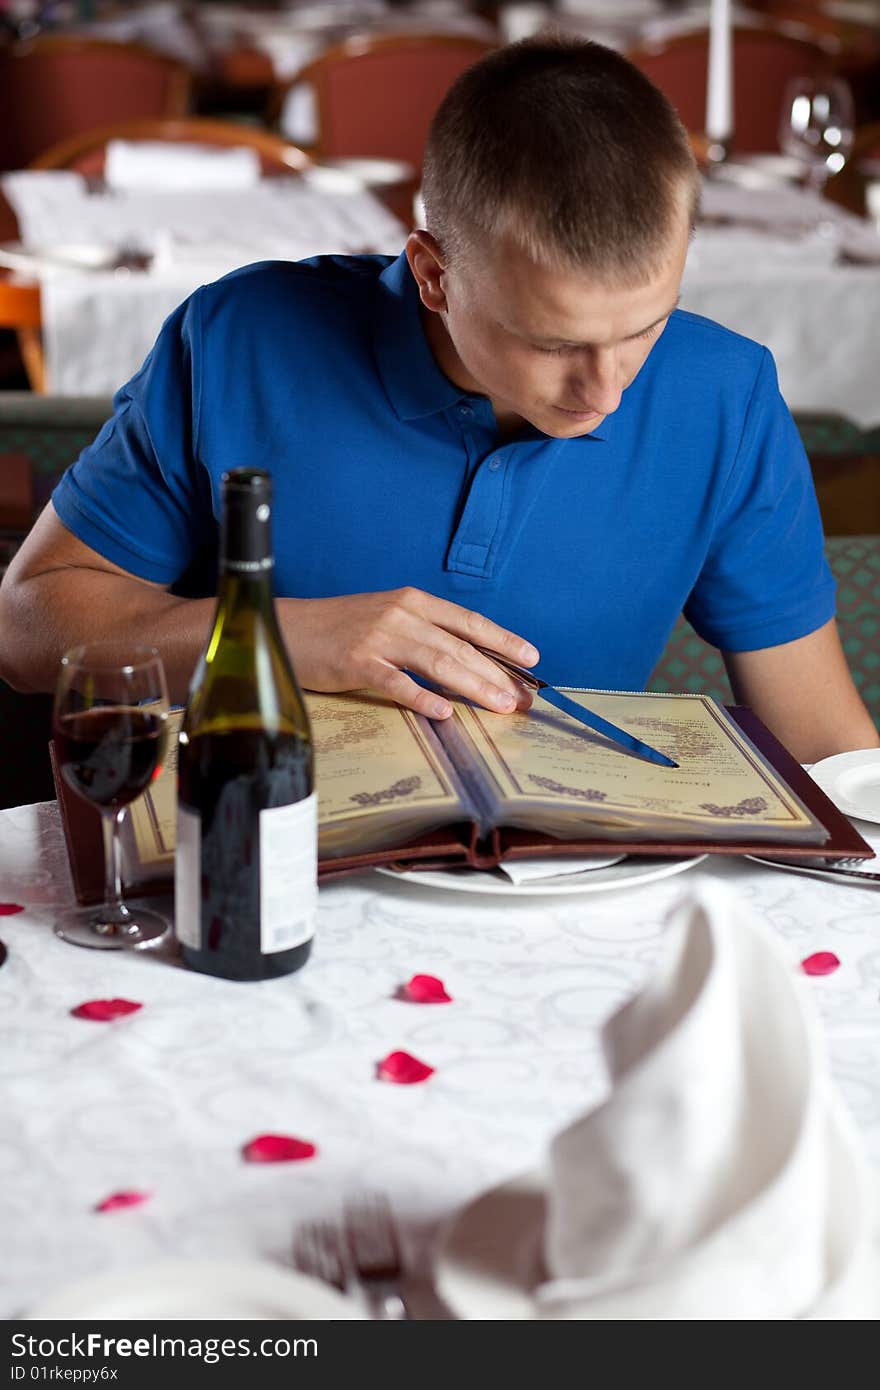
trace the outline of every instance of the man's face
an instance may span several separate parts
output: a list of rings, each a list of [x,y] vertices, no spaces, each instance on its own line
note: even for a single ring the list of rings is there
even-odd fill
[[[571,438],[591,433],[619,404],[623,392],[636,376],[676,304],[688,243],[687,219],[682,212],[681,225],[671,237],[660,268],[634,289],[597,279],[589,271],[551,269],[537,264],[512,242],[499,240],[448,269],[436,268],[443,306],[426,318],[426,331],[440,366],[456,384],[490,398],[500,423],[514,424],[523,419],[552,437]],[[433,307],[423,288],[422,301]]]

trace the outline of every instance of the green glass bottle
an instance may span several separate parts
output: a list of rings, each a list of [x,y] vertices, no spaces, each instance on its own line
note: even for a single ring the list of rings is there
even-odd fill
[[[306,708],[278,625],[272,590],[271,479],[263,470],[244,468],[224,473],[218,599],[215,621],[192,681],[178,748],[178,819],[175,873],[175,925],[184,960],[196,970],[234,980],[259,980],[292,972],[304,965],[310,953],[317,907],[317,813],[311,732]]]

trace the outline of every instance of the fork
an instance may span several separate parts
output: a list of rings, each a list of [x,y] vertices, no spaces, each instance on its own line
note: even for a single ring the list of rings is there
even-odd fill
[[[758,855],[747,855],[746,858],[773,867],[830,879],[837,878],[847,878],[854,883],[860,883],[866,887],[880,886],[880,872],[857,867],[867,861],[863,858],[849,856],[837,859],[818,856],[795,860],[781,860]]]
[[[305,1222],[297,1228],[294,1238],[292,1251],[294,1264],[301,1272],[320,1279],[342,1293],[346,1292],[348,1280],[344,1245],[337,1227],[330,1221]]]
[[[351,1260],[365,1294],[373,1317],[384,1320],[407,1320],[411,1317],[402,1294],[402,1285],[405,1277],[399,1241],[390,1205],[382,1193],[364,1192],[346,1203],[344,1209],[344,1228]]]

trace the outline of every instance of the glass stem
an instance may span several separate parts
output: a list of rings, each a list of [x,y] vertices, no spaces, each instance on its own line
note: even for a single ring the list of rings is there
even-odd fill
[[[119,831],[126,808],[121,807],[117,809],[102,812],[102,826],[104,846],[105,879],[104,898],[104,908],[113,909],[115,917],[123,917],[127,914],[122,899],[122,851]]]

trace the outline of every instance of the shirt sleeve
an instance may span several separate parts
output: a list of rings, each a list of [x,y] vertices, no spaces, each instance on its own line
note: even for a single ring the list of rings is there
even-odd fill
[[[795,425],[779,391],[773,358],[765,348],[747,409],[737,454],[721,492],[708,553],[684,614],[704,640],[725,651],[747,651],[778,645],[810,634],[835,615],[835,583],[824,554],[822,526],[809,464]]]
[[[214,527],[210,482],[206,470],[198,464],[198,425],[201,353],[199,290],[169,316],[141,370],[114,396],[114,412],[94,440],[62,477],[51,497],[60,520],[73,534],[103,556],[139,578],[170,585],[182,575],[208,541]]]

